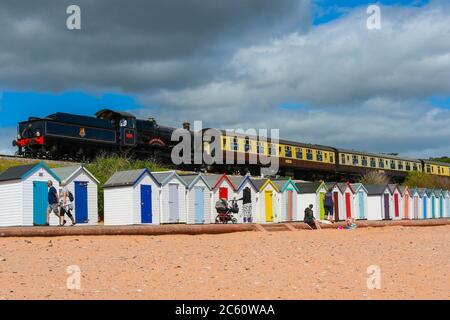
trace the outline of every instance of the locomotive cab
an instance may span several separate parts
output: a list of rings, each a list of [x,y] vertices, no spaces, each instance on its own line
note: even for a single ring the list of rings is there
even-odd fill
[[[136,118],[132,114],[125,112],[119,112],[107,109],[104,109],[99,111],[95,114],[97,118],[110,120],[113,126],[117,129],[118,134],[118,138],[121,147],[129,148],[133,148],[137,145],[136,130]]]

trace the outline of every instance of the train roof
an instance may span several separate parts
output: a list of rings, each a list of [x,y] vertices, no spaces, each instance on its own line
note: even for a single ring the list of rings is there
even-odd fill
[[[359,151],[351,149],[336,148],[339,153],[346,153],[355,154],[372,157],[385,158],[397,160],[400,160],[414,162],[420,163],[420,160],[406,157],[397,156],[379,153],[375,153]]]
[[[432,164],[441,166],[445,166],[450,167],[450,163],[443,162],[439,162],[431,160],[420,159],[426,164]]]

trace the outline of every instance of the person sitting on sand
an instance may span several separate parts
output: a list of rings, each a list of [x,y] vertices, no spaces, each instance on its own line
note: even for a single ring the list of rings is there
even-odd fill
[[[321,229],[321,227],[320,225],[315,218],[313,212],[313,204],[311,204],[305,209],[304,222],[313,229]]]
[[[356,229],[357,226],[355,222],[354,224],[354,220],[353,218],[349,218],[347,219],[346,220],[346,224],[345,229],[351,230]]]

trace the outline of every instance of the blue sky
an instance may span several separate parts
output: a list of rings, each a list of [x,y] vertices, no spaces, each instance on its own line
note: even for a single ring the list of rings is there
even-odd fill
[[[83,12],[88,12],[80,32],[69,32],[61,24],[60,13],[66,14],[62,3],[51,0],[42,0],[45,6],[19,5],[19,0],[1,6],[0,19],[5,25],[0,29],[0,43],[10,44],[0,47],[0,152],[13,152],[10,145],[17,122],[25,120],[30,116],[43,116],[59,111],[90,115],[103,108],[128,110],[143,118],[154,116],[159,123],[176,126],[185,121],[204,120],[205,126],[281,128],[281,137],[302,141],[379,152],[396,152],[410,156],[421,156],[450,154],[450,147],[445,142],[450,134],[443,123],[450,120],[450,2],[442,0],[389,0],[373,1],[351,0],[289,0],[267,1],[249,1],[246,7],[238,0],[223,1],[219,9],[216,2],[195,0],[188,4],[181,0],[175,9],[158,2],[136,0],[137,5],[122,7],[120,0],[115,4],[120,10],[107,10],[115,0],[79,1]],[[367,32],[364,21],[367,17],[365,7],[370,4],[381,4],[383,29],[376,32]],[[396,136],[387,135],[395,130]]]

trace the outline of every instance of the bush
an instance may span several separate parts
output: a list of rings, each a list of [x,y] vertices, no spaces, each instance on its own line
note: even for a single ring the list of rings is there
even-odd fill
[[[404,182],[403,185],[411,187],[425,188],[432,189],[441,189],[450,190],[450,178],[441,177],[420,172],[410,172]]]
[[[389,177],[385,174],[381,172],[375,171],[369,171],[363,176],[361,178],[359,182],[365,184],[386,184],[390,182],[390,181]]]
[[[155,171],[166,170],[155,161],[153,160],[135,160],[122,157],[118,156],[100,156],[90,163],[86,165],[86,168],[99,180],[100,184],[98,190],[98,200],[99,220],[103,222],[104,205],[103,190],[103,186],[106,182],[112,175],[118,171],[137,169],[142,169],[146,168],[151,171]]]

